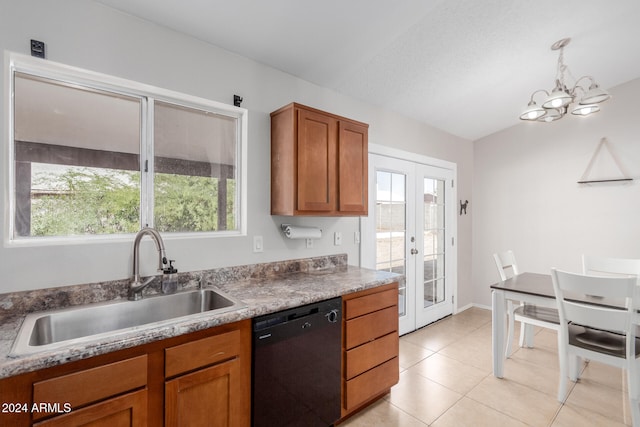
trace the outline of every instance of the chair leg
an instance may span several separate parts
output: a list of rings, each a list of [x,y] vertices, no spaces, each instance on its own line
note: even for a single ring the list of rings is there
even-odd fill
[[[633,399],[629,401],[631,406],[632,426],[635,427],[640,427],[640,401],[637,399]]]
[[[568,358],[568,370],[569,368],[568,374],[570,381],[577,382],[580,377],[580,372],[582,365],[582,358],[573,355]]]
[[[533,348],[534,346],[534,334],[535,330],[533,325],[521,321],[521,330],[519,343],[520,347],[524,347]]]
[[[560,333],[558,336],[558,346],[559,368],[560,373],[559,376],[558,394],[557,399],[560,403],[564,403],[565,398],[567,393],[567,384],[569,357],[567,353],[562,351]]]
[[[640,427],[640,379],[638,379],[638,372],[637,365],[635,365],[630,368],[626,370],[627,376],[627,384],[629,397],[629,401],[631,410],[632,423],[633,427]]]
[[[514,328],[515,324],[514,317],[514,309],[512,301],[508,301],[507,305],[508,315],[507,313],[508,323],[508,330],[506,342],[505,354],[505,358],[509,358],[512,353],[514,333]]]

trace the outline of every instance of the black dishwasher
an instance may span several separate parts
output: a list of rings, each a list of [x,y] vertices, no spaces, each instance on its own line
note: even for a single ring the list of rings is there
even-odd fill
[[[328,427],[340,418],[341,364],[341,297],[254,318],[253,323],[252,418],[253,427]]]

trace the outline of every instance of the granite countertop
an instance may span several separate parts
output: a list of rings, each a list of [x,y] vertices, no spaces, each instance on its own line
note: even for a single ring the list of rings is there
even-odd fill
[[[200,330],[339,296],[395,282],[402,279],[400,275],[345,265],[346,257],[318,263],[318,259],[296,260],[297,264],[284,263],[261,264],[233,270],[223,269],[216,270],[216,274],[190,274],[182,280],[182,292],[201,285],[205,288],[217,289],[245,303],[245,307],[232,311],[216,314],[201,313],[172,320],[148,324],[120,331],[111,335],[79,344],[71,344],[65,347],[17,356],[9,356],[10,350],[27,313],[35,310],[13,311],[9,315],[7,310],[0,312],[0,378],[11,376],[53,366]],[[0,296],[0,307],[16,306],[6,294]],[[70,292],[59,293],[67,303],[60,303],[57,308],[62,308],[73,304],[68,302]],[[101,292],[105,293],[101,286],[92,286]],[[47,295],[38,299],[49,300],[53,298]]]

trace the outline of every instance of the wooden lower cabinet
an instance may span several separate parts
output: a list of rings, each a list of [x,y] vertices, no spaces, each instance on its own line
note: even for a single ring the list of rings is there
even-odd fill
[[[166,382],[165,391],[165,427],[190,426],[200,426],[223,427],[238,425],[236,418],[242,418],[244,415],[240,404],[241,400],[237,397],[241,392],[237,379],[240,368],[238,360],[234,359]]]
[[[226,427],[231,426],[244,426],[250,424],[250,409],[247,405],[249,399],[243,399],[243,394],[249,392],[243,379],[243,369],[241,356],[243,345],[241,332],[236,330],[166,349],[165,376],[178,375],[165,383],[165,427],[192,426]],[[200,369],[203,365],[208,367]]]
[[[246,427],[250,426],[251,366],[251,319],[242,321],[99,356],[0,380],[0,394],[2,402],[20,404],[21,411],[0,414],[0,426],[23,427],[31,426],[38,427],[68,426],[115,427],[207,426]]]
[[[148,355],[134,357],[84,370],[35,382],[33,386],[33,402],[54,405],[54,410],[65,412],[70,411],[74,408],[79,408],[137,389],[146,387],[148,375]],[[52,412],[42,411],[33,412],[33,419],[37,420],[52,415]]]
[[[81,409],[34,424],[35,427],[74,427],[78,426],[105,427],[147,427],[147,389],[142,390],[127,394],[85,407]]]
[[[385,394],[399,381],[399,346],[398,323],[398,284],[394,283],[376,288],[343,296],[343,368],[342,415],[343,419],[351,415]]]

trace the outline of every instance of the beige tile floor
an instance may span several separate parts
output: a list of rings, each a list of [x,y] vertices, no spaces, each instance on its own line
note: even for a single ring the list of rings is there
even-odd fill
[[[514,345],[515,351],[505,366],[505,377],[499,380],[492,375],[491,334],[491,313],[487,309],[471,308],[400,338],[400,381],[389,394],[365,410],[343,423],[340,427],[373,427],[378,426],[411,427],[516,426],[593,427],[631,425],[626,386],[622,370],[591,362],[586,365],[578,383],[569,382],[568,397],[563,405],[557,401],[558,368],[556,332],[545,329],[536,329],[535,348],[517,348],[517,331]]]

